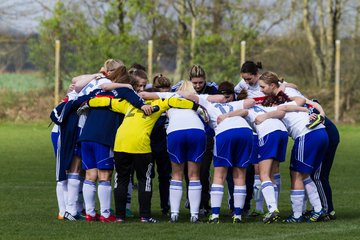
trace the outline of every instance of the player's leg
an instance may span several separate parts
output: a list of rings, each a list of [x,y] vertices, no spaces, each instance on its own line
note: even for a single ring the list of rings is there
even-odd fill
[[[241,222],[241,217],[245,202],[246,196],[246,183],[245,185],[246,179],[246,168],[233,167],[233,171],[234,189],[234,206],[233,223],[237,223]]]
[[[178,220],[180,209],[180,204],[182,196],[183,189],[182,188],[182,182],[184,170],[184,164],[174,163],[176,162],[171,162],[172,170],[172,176],[169,189],[170,195],[170,205],[171,217],[170,221],[173,222],[177,222]]]
[[[140,217],[142,222],[156,222],[156,220],[152,221],[151,214],[151,209],[152,187],[152,180],[151,176],[153,165],[152,157],[151,153],[147,154],[133,154],[134,168],[135,169],[138,182],[138,191],[139,207],[139,211]]]
[[[202,186],[200,182],[200,164],[201,163],[197,162],[187,161],[188,167],[189,187],[188,193],[190,205],[191,222],[196,223],[194,222],[198,222],[199,214],[199,210],[201,198],[201,194]]]
[[[115,182],[114,188],[115,212],[118,223],[124,220],[126,216],[126,207],[128,187],[130,179],[131,169],[133,164],[133,160],[131,155],[126,153],[120,152],[114,152],[114,160],[116,172],[115,178],[114,182]]]

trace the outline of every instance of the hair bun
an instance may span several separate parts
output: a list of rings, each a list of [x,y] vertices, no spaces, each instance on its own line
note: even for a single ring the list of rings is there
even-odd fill
[[[256,65],[259,69],[262,69],[262,63],[261,62],[257,62]]]

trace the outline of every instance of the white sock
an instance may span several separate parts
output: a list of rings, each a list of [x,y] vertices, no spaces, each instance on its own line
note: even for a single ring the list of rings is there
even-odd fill
[[[305,188],[309,201],[313,208],[315,212],[318,212],[322,210],[322,206],[320,198],[318,193],[317,188],[315,184],[310,177],[309,177],[304,180],[303,181]]]
[[[77,215],[77,203],[78,199],[80,182],[79,178],[79,174],[75,173],[72,173],[68,174],[68,188],[67,186],[68,192],[68,200],[66,208],[66,211],[70,213],[70,214],[74,216]]]
[[[63,180],[65,181],[61,181],[57,182],[56,188],[57,202],[58,202],[59,214],[63,217],[66,210],[66,197],[67,192],[65,192],[65,185],[67,185],[67,180]],[[67,189],[67,186],[66,187]]]
[[[83,186],[83,194],[85,206],[86,214],[90,215],[94,217],[96,215],[95,206],[96,187],[96,183],[92,181],[88,180],[85,180]]]
[[[304,214],[307,210],[308,197],[306,193],[307,192],[305,192],[303,204],[303,210],[302,208],[303,212]]]
[[[85,179],[83,177],[79,176],[80,183],[79,186],[79,194],[77,204],[77,212],[80,213],[84,208],[85,210],[85,206],[84,199],[82,190],[83,188],[83,184]]]
[[[193,216],[198,217],[199,209],[201,198],[201,194],[202,186],[199,179],[194,181],[189,181],[188,196],[190,204],[190,210],[191,216]]]
[[[244,186],[234,186],[234,213],[235,217],[241,217],[242,211],[245,203],[246,195],[246,185],[242,185]]]
[[[261,183],[262,192],[263,196],[266,202],[268,210],[272,213],[273,212],[278,209],[277,203],[275,195],[276,194],[275,191],[273,183],[270,181],[265,181]]]
[[[211,194],[211,203],[212,213],[212,217],[219,217],[220,211],[220,209],[224,192],[224,186],[219,184],[212,184],[211,189],[210,196]]]
[[[99,181],[98,188],[98,196],[100,204],[100,209],[101,215],[105,217],[106,218],[108,218],[110,214],[111,203],[112,191],[111,182],[109,181]]]
[[[303,190],[291,190],[290,192],[291,204],[292,204],[293,216],[296,218],[300,218],[298,217],[302,216],[302,210],[303,202],[305,191]]]
[[[278,191],[279,194],[281,190],[282,181],[281,180],[281,174],[279,173],[275,173],[274,176],[274,183],[276,184]]]
[[[126,209],[131,209],[131,203],[133,188],[133,184],[131,180],[131,178],[129,182],[127,196]]]
[[[171,213],[173,216],[173,214],[177,215],[179,214],[180,204],[182,196],[182,191],[183,193],[182,186],[182,181],[175,180],[171,180],[170,182],[169,195],[170,195],[169,197]]]
[[[264,199],[261,190],[261,183],[259,175],[254,175],[254,184],[253,186],[254,192],[253,194],[256,206],[256,210],[260,212],[263,212],[263,205]]]
[[[273,184],[274,192],[275,196],[275,200],[278,206],[279,198],[279,193],[278,188],[276,184]]]

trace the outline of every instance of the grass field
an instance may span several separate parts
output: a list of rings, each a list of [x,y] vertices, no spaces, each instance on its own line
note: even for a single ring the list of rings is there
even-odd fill
[[[56,220],[57,210],[55,191],[55,178],[54,174],[55,164],[50,141],[50,131],[46,123],[30,124],[22,124],[2,123],[0,127],[0,210],[0,239],[277,239],[360,239],[360,207],[359,203],[360,191],[358,186],[360,163],[360,126],[340,126],[341,141],[334,164],[331,179],[333,190],[335,207],[338,219],[330,222],[291,224],[280,224],[265,225],[258,221],[252,220],[240,225],[233,225],[227,215],[227,209],[223,207],[222,223],[218,225],[199,224],[195,225],[188,223],[189,216],[185,208],[181,209],[181,222],[177,224],[167,223],[168,219],[161,216],[159,205],[157,189],[153,197],[153,215],[162,221],[158,224],[139,224],[137,218],[131,219],[125,224],[111,224],[79,222],[66,222]],[[280,199],[280,209],[283,216],[288,215],[290,211],[288,165],[288,161],[282,165],[283,186]],[[132,208],[137,216],[136,204],[137,192],[135,191],[133,197],[133,204]]]

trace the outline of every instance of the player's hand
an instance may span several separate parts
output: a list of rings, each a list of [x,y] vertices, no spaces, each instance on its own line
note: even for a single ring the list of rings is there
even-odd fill
[[[200,105],[199,105],[196,111],[200,117],[204,120],[205,123],[208,123],[210,119],[209,116],[209,115],[206,109]]]
[[[217,124],[219,124],[228,117],[227,114],[221,114],[223,115],[219,115],[217,118]]]
[[[81,104],[81,105],[77,110],[77,114],[78,116],[82,115],[86,115],[90,109],[90,106],[88,105],[88,101],[85,102]]]
[[[141,108],[141,110],[146,114],[144,115],[148,115],[147,116],[152,114],[153,112],[153,107],[150,105],[143,105]]]
[[[265,114],[260,114],[262,115],[258,115],[255,119],[255,124],[258,125],[265,121],[267,119]]]

